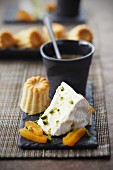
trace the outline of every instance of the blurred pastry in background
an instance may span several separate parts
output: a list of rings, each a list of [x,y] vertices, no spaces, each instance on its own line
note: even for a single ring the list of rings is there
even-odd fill
[[[84,40],[90,42],[94,41],[93,40],[93,34],[90,28],[86,25],[79,25],[73,28],[73,29],[68,32],[66,37],[67,39],[78,40]]]
[[[49,12],[53,12],[52,11],[56,10],[57,6],[54,4],[49,4],[46,6],[46,10]]]
[[[21,9],[19,9],[17,13],[16,19],[20,21],[24,21],[28,22],[33,21],[35,20],[32,15],[25,11]]]
[[[12,33],[6,30],[1,30],[0,33],[0,47],[3,48],[7,48],[14,47],[16,45],[16,41]]]
[[[43,38],[41,34],[38,29],[39,28],[32,28],[24,30],[23,30],[16,34],[15,35],[16,42],[16,46],[20,48],[38,48],[42,45],[43,41]]]
[[[61,39],[65,37],[65,27],[62,25],[58,23],[53,23],[52,26],[53,32],[56,40],[59,39]],[[43,27],[44,37],[44,42],[46,42],[50,41],[50,37],[47,29],[44,25]]]

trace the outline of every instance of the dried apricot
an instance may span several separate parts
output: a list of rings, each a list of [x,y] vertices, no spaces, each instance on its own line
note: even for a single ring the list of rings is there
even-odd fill
[[[94,113],[95,111],[95,110],[91,105],[90,107],[91,113]]]
[[[86,132],[86,128],[81,128],[73,132],[69,132],[63,139],[63,144],[69,146],[73,146],[84,136]]]
[[[35,134],[34,134],[32,130],[28,130],[27,128],[21,128],[19,131],[20,135],[25,138],[29,140],[31,140],[35,142],[42,143],[46,143],[47,141],[47,136],[46,135],[38,136]]]
[[[43,135],[43,131],[41,127],[42,126],[40,126],[34,122],[32,121],[26,121],[25,123],[25,127],[30,128],[31,127],[33,132],[35,132],[33,133],[39,136]]]

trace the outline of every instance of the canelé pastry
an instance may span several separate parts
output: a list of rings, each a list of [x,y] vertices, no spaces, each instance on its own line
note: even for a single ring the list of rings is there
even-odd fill
[[[48,107],[50,102],[49,97],[49,90],[50,88],[49,83],[46,79],[39,76],[35,77],[33,77],[27,80],[24,85],[23,89],[22,100],[21,98],[20,108],[26,113],[28,113],[28,115],[33,115],[43,112]]]
[[[54,4],[48,4],[46,8],[48,12],[49,11],[53,11],[56,10],[57,6]]]
[[[84,40],[90,42],[94,41],[93,40],[93,34],[89,27],[86,25],[79,25],[77,26],[68,32],[67,37],[67,39],[78,40]]]
[[[17,17],[16,15],[17,20],[22,21],[27,21],[25,22],[29,21],[27,22],[34,21],[34,18],[31,16],[33,15],[31,15],[27,12],[21,9],[19,9],[17,13]]]
[[[53,23],[52,26],[53,32],[56,39],[60,39],[64,37],[65,35],[65,27],[62,25],[57,23]],[[46,42],[50,41],[50,37],[47,29],[44,25],[43,27],[44,37],[44,41]]]
[[[7,48],[14,47],[16,45],[16,41],[14,37],[11,32],[10,32],[6,30],[1,30],[0,33],[0,47],[3,48]]]
[[[15,34],[16,43],[17,47],[22,48],[38,48],[42,45],[43,41],[42,35],[41,34],[38,29],[39,28],[31,28],[29,29],[20,31],[19,33]]]

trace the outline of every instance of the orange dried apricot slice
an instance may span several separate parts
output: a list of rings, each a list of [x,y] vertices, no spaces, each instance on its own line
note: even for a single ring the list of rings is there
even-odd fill
[[[63,139],[63,144],[69,146],[73,146],[84,136],[86,132],[86,128],[81,128],[73,132],[69,132]]]
[[[34,122],[32,121],[26,121],[25,123],[25,127],[29,128],[27,129],[32,129],[32,130],[34,133],[35,134],[39,136],[43,135],[43,131],[41,127],[42,126],[40,126]]]
[[[90,107],[91,113],[94,113],[95,111],[95,110],[91,105]]]
[[[34,21],[34,19],[32,15],[25,11],[21,9],[17,12],[17,17],[16,15],[17,20],[22,21],[29,21],[27,22],[31,21]]]
[[[46,135],[38,136],[35,134],[34,134],[32,130],[29,130],[25,128],[21,128],[19,131],[20,135],[25,138],[29,140],[31,140],[35,142],[42,143],[46,143],[47,141],[47,136]]]

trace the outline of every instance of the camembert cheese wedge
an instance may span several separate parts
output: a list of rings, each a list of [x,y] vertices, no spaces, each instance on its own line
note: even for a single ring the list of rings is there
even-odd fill
[[[45,111],[38,121],[38,123],[46,134],[50,134],[52,136],[59,136],[64,134],[68,132],[72,129],[72,126],[76,127],[74,128],[79,128],[84,127],[89,124],[91,124],[92,118],[92,116],[90,106],[86,99],[81,95],[76,93],[69,85],[64,82],[62,82],[60,86],[57,89],[52,101],[50,105]]]

